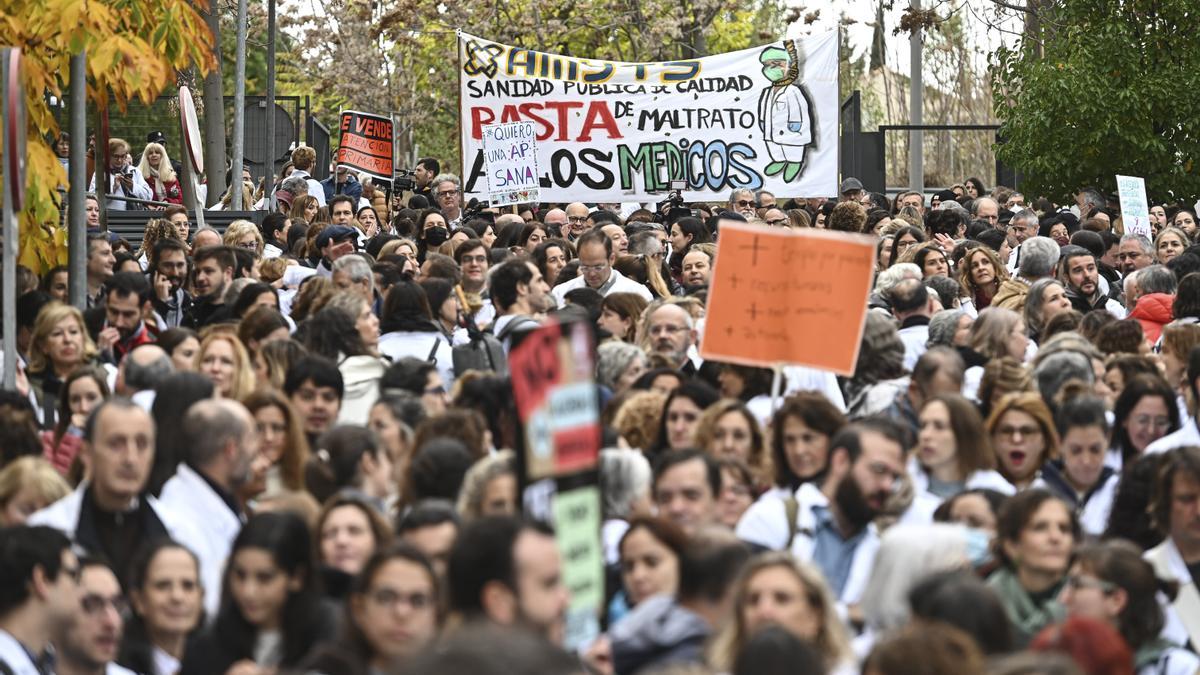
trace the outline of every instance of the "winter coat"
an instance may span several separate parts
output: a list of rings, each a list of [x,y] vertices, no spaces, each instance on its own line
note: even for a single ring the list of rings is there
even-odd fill
[[[1011,278],[1003,281],[993,297],[989,306],[1009,309],[1019,313],[1023,312],[1030,285],[1017,278]]]
[[[1173,303],[1176,296],[1162,293],[1152,293],[1140,297],[1129,317],[1138,320],[1142,327],[1146,337],[1151,343],[1157,342],[1164,326],[1173,320]]]
[[[610,630],[610,637],[613,663],[615,675],[631,675],[655,666],[684,663],[703,664],[703,647],[712,630],[700,616],[678,604],[673,596],[659,595],[644,600]]]

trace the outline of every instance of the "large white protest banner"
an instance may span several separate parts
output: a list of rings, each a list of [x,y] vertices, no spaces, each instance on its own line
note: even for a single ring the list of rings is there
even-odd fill
[[[838,60],[836,32],[697,59],[649,63],[599,61],[537,52],[459,33],[461,82],[460,127],[466,197],[488,198],[483,129],[492,124],[527,121],[535,123],[541,201],[661,201],[674,181],[686,181],[683,197],[691,201],[725,201],[733,188],[763,189],[787,197],[836,196],[838,160]]]

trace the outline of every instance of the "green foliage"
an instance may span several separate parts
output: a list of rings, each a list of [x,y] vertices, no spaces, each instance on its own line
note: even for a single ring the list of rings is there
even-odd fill
[[[1144,176],[1149,194],[1159,199],[1190,200],[1200,194],[1200,176],[1194,162],[1200,150],[1200,100],[1190,94],[1200,88],[1200,52],[1191,48],[1180,27],[1195,24],[1196,0],[1063,0],[1042,18],[1041,55],[1034,34],[1015,49],[1000,50],[994,57],[992,76],[996,116],[1001,120],[1004,143],[995,149],[998,158],[1023,173],[1023,192],[1064,200],[1079,187],[1093,185],[1115,192],[1115,174]]]

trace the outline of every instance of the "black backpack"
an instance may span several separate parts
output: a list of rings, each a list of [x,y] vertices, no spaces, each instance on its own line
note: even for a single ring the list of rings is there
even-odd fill
[[[456,378],[460,377],[469,370],[490,371],[501,377],[506,377],[509,373],[507,358],[502,341],[517,330],[530,330],[540,325],[536,320],[527,317],[519,316],[508,322],[500,332],[494,335],[488,332],[469,329],[470,341],[466,344],[453,347],[452,352],[454,373]]]

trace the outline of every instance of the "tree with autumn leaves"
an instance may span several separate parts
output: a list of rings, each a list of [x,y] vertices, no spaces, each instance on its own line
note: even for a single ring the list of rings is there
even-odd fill
[[[25,103],[28,121],[27,142],[26,204],[20,215],[20,262],[38,272],[67,261],[67,233],[59,225],[59,187],[67,185],[68,178],[51,147],[60,130],[51,107],[50,98],[62,99],[69,86],[70,58],[81,50],[87,51],[87,90],[90,109],[101,103],[121,109],[134,98],[149,103],[176,81],[178,71],[194,68],[205,73],[214,65],[212,35],[199,12],[205,8],[187,0],[0,0],[0,45],[19,46],[23,51]],[[71,139],[80,144],[86,139]]]

